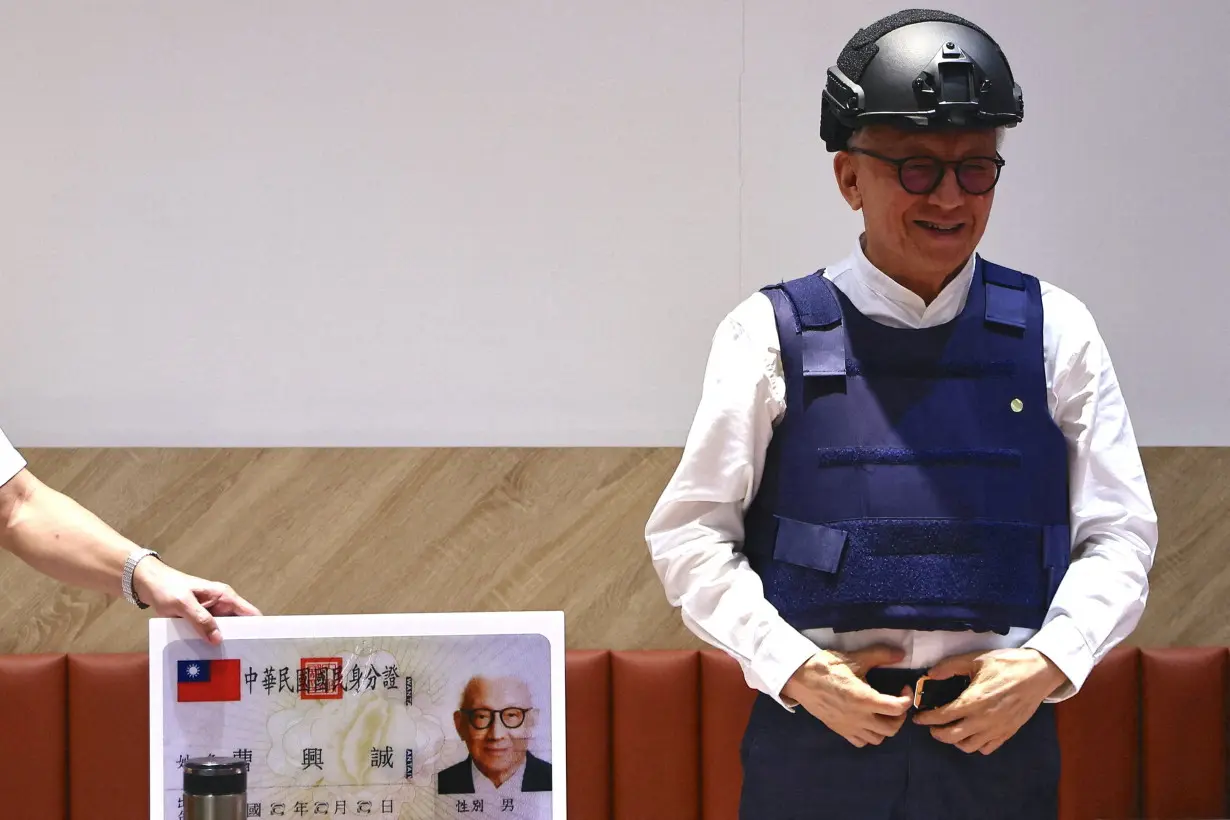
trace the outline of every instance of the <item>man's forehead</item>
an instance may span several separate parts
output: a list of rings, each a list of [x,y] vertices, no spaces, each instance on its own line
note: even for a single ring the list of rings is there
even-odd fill
[[[996,149],[996,132],[991,129],[913,131],[887,126],[871,126],[866,129],[860,140],[861,145],[900,154],[919,154],[943,157],[957,157],[970,154],[993,155]]]
[[[509,705],[527,705],[528,688],[523,681],[509,676],[499,678],[480,678],[473,680],[467,691],[467,701],[472,705],[480,704],[500,708]]]

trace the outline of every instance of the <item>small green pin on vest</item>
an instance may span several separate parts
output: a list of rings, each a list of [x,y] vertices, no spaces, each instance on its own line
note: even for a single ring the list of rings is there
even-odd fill
[[[1010,406],[1013,412],[1018,413],[1022,412],[1023,408],[1023,402],[1019,398],[1015,398],[1011,401]]]

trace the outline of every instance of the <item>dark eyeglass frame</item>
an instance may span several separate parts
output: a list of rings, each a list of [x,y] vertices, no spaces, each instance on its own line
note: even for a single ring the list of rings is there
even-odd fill
[[[901,158],[890,157],[870,150],[858,148],[847,148],[848,153],[863,154],[893,165],[897,168],[899,183],[907,192],[918,195],[928,195],[939,187],[947,173],[948,168],[953,168],[959,186],[967,193],[973,195],[983,195],[994,189],[998,183],[1002,169],[1007,162],[997,153],[994,157],[986,156],[967,157],[960,160],[948,161],[925,155],[912,156]],[[988,161],[995,165],[995,175],[990,185],[983,189],[976,190],[969,188],[962,179],[961,169],[966,163]],[[904,175],[906,164],[919,162],[929,164],[935,169],[934,178],[931,184],[922,190],[917,190],[906,185]]]
[[[458,710],[466,715],[468,721],[473,728],[480,731],[491,728],[494,724],[495,716],[498,715],[501,722],[507,729],[516,729],[522,726],[534,707],[505,707],[504,709],[496,710],[484,708],[470,709],[464,709]],[[506,712],[521,712],[522,716],[521,720],[511,724]],[[479,725],[477,718],[478,713],[485,713],[489,716],[485,725]]]

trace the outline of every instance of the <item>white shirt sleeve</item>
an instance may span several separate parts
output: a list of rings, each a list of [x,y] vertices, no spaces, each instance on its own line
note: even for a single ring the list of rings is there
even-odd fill
[[[1079,299],[1050,287],[1045,310],[1056,318],[1047,321],[1046,342],[1054,362],[1052,393],[1055,420],[1068,441],[1071,497],[1072,563],[1061,583],[1040,631],[1024,644],[1048,656],[1072,682],[1047,699],[1054,703],[1076,694],[1094,666],[1135,629],[1143,613],[1148,595],[1148,575],[1154,560],[1158,538],[1157,519],[1125,400],[1107,349],[1091,314]]]
[[[26,467],[27,463],[24,458],[11,444],[1,429],[0,431],[0,486],[4,485]]]
[[[707,643],[726,651],[740,663],[747,683],[791,709],[795,704],[779,695],[782,688],[797,669],[818,650],[816,645],[784,620],[765,597],[761,581],[740,551],[744,535],[744,514],[756,494],[772,429],[785,407],[772,305],[762,294],[753,294],[721,322],[713,338],[699,404],[680,462],[647,523],[645,534],[653,564],[671,605],[679,608],[685,625]],[[748,328],[764,329],[759,337]]]

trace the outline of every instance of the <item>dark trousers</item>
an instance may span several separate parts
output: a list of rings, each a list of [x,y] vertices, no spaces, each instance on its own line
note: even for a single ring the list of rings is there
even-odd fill
[[[740,748],[744,774],[739,820],[812,820],[816,818],[875,820],[1055,820],[1058,813],[1059,748],[1053,706],[1044,703],[1019,731],[992,754],[966,753],[931,736],[930,727],[916,725],[908,717],[899,732],[878,746],[855,747],[799,706],[792,714],[763,694],[756,701]],[[876,690],[895,695],[924,673],[918,670],[872,669],[867,680]]]

